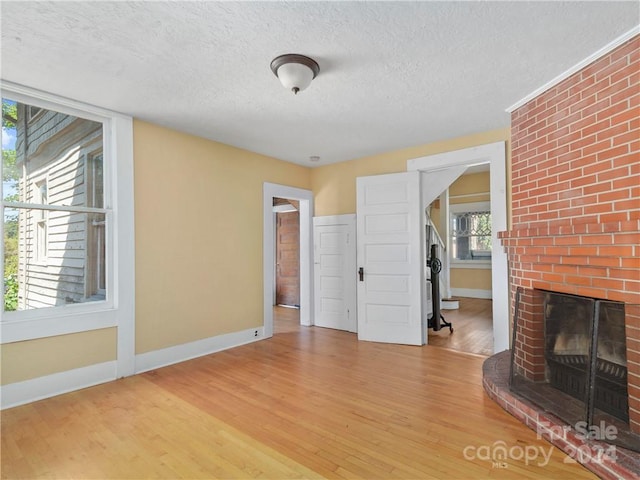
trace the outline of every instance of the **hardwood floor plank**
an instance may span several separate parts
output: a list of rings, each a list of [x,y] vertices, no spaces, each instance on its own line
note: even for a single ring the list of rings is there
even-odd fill
[[[428,344],[458,351],[488,356],[493,354],[493,332],[492,299],[459,298],[459,309],[442,311],[445,320],[452,323],[454,330],[452,334],[447,327],[436,332],[428,329]]]
[[[176,478],[292,478],[441,479],[496,478],[501,479],[596,478],[579,465],[564,463],[564,455],[490,401],[482,389],[482,358],[436,347],[415,347],[358,342],[355,334],[297,325],[297,310],[278,308],[277,334],[270,339],[84,390],[2,411],[2,478],[92,478],[99,479]],[[466,452],[490,448],[498,442],[522,452],[526,448],[551,452],[548,466],[513,458],[505,459],[506,468],[496,468],[492,461]]]

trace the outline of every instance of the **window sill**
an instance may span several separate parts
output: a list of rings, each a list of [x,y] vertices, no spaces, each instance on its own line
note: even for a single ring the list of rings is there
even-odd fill
[[[95,302],[95,305],[79,304],[57,308],[47,308],[15,312],[3,312],[3,319],[0,323],[0,336],[2,344],[68,334],[111,327],[118,325],[117,312],[108,302]]]
[[[450,269],[491,269],[493,263],[489,260],[450,260]]]

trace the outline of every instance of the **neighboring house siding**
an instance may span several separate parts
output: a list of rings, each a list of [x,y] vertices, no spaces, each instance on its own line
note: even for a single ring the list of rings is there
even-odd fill
[[[19,188],[21,201],[29,203],[43,203],[60,206],[88,206],[88,181],[90,177],[87,166],[92,156],[100,153],[102,148],[102,124],[55,112],[44,110],[29,119],[26,106],[20,105],[23,110],[19,118],[25,119],[18,125],[16,146],[18,165],[22,172]],[[87,276],[92,270],[89,265],[87,240],[92,223],[91,215],[61,211],[46,211],[33,209],[20,211],[20,247],[19,275],[22,280],[19,295],[19,309],[36,308],[82,302],[95,292],[86,291]]]

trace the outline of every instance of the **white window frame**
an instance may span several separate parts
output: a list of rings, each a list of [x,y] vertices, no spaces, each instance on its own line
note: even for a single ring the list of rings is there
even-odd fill
[[[35,256],[33,260],[34,264],[43,265],[47,265],[48,261],[48,248],[49,240],[48,235],[49,217],[48,210],[33,209],[31,214],[38,217],[33,217],[34,227],[34,239],[33,247]],[[34,204],[48,204],[48,189],[49,181],[47,175],[42,175],[33,179],[31,187],[36,191]],[[44,184],[47,194],[47,198],[43,201],[41,190],[41,184]]]
[[[449,249],[449,258],[451,268],[488,269],[491,269],[492,262],[490,257],[486,260],[467,260],[457,259],[453,257],[453,248],[452,231],[449,227],[450,234],[449,243],[452,246]],[[486,201],[487,202],[477,202],[453,204],[449,204],[449,226],[450,226],[454,215],[459,213],[483,211],[491,211],[490,202]]]
[[[101,276],[106,267],[108,259],[105,258],[105,262],[102,266],[99,258],[102,248],[102,244],[107,239],[98,235],[98,245],[94,245],[96,258],[90,258],[87,254],[85,293],[88,296],[96,294],[106,296],[107,288],[101,288]],[[103,208],[101,207],[96,207],[96,183],[94,166],[96,157],[102,157],[103,178],[104,176],[104,152],[102,147],[85,155],[85,165],[86,205],[95,208]],[[87,217],[86,224],[87,233],[92,227],[99,226],[106,227],[106,221],[102,221],[98,225]],[[102,205],[104,205],[104,177],[102,184],[103,191],[102,200]],[[89,253],[89,235],[86,236],[87,241],[86,250]],[[96,286],[95,291],[91,287]],[[95,264],[90,263],[95,260]]]
[[[135,260],[133,174],[133,122],[131,117],[97,107],[43,92],[9,82],[1,81],[0,86],[2,97],[23,103],[103,123],[103,141],[105,196],[104,202],[108,226],[106,234],[107,250],[107,281],[108,297],[106,301],[91,302],[55,307],[9,312],[5,312],[0,307],[0,340],[1,344],[113,327],[118,327],[118,345],[117,376],[124,376],[134,374],[134,336],[135,332],[134,317],[135,282],[134,271]],[[0,265],[4,265],[4,247],[0,251]],[[4,305],[4,288],[0,292],[0,302]],[[0,188],[0,201],[3,206],[12,204],[1,200],[3,196]],[[4,235],[3,228],[4,222],[0,222],[0,237]]]

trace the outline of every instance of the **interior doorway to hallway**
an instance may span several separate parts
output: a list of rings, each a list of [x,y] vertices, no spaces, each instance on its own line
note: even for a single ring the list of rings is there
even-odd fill
[[[293,308],[300,308],[300,228],[299,201],[275,197],[273,201],[275,218],[276,247],[275,258],[275,305]]]
[[[274,198],[281,198],[298,201],[299,225],[299,310],[300,324],[307,326],[313,325],[312,274],[312,235],[313,195],[311,191],[299,188],[265,182],[263,186],[263,309],[264,335],[267,339],[273,335],[274,323],[274,310],[276,291],[276,225],[274,209]]]

